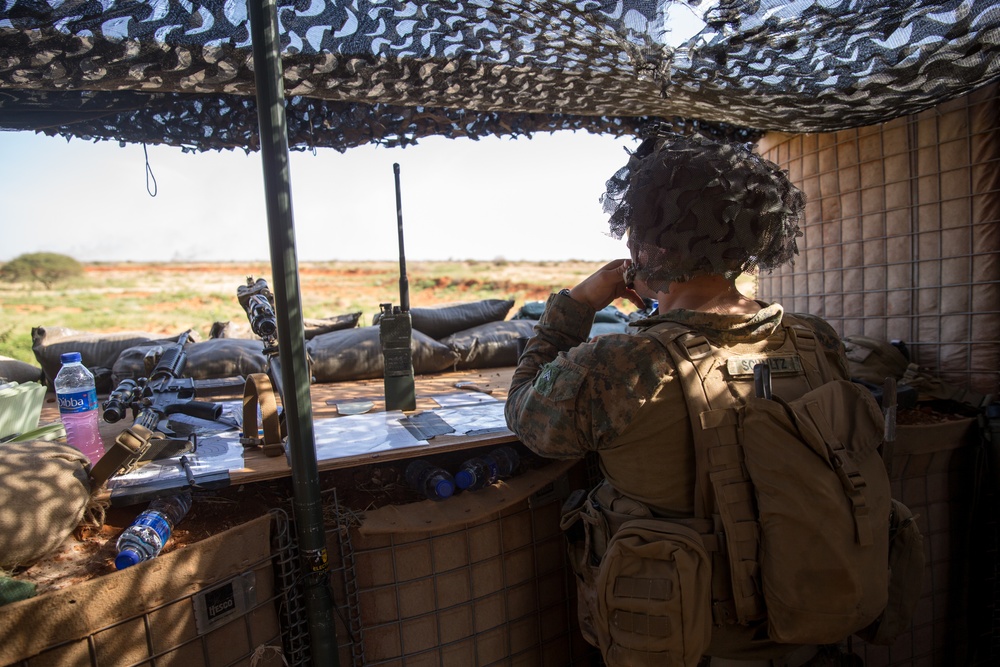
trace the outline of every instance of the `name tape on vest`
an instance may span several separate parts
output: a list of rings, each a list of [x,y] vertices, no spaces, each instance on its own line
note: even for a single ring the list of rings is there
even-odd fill
[[[796,375],[804,373],[799,355],[783,356],[768,356],[748,355],[730,357],[727,361],[727,370],[730,376],[734,378],[752,376],[754,367],[757,363],[766,363],[770,368],[771,375]]]

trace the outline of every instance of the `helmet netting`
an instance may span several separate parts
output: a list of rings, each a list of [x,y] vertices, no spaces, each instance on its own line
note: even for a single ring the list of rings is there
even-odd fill
[[[669,283],[683,281],[702,273],[723,275],[730,278],[759,269],[769,270],[791,261],[798,251],[795,238],[802,235],[798,225],[804,205],[804,196],[777,165],[752,152],[752,145],[719,142],[697,134],[692,136],[670,135],[647,138],[631,155],[628,163],[608,180],[601,201],[609,216],[610,236],[620,239],[626,236],[638,277],[654,290],[668,292]]]

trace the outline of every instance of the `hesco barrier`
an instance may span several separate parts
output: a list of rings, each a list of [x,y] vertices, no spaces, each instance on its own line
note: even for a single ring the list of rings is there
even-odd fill
[[[759,276],[759,298],[780,303],[790,312],[808,312],[825,318],[842,336],[863,335],[883,340],[902,339],[908,346],[916,363],[929,368],[946,382],[984,393],[1000,393],[1000,118],[1000,85],[995,84],[927,111],[874,126],[823,134],[768,134],[759,142],[760,153],[785,169],[807,196],[806,219],[795,263]]]
[[[410,505],[385,507],[366,513],[360,524],[352,511],[339,507],[327,540],[332,564],[332,578],[338,610],[337,627],[341,666],[415,665],[533,665],[550,666],[589,665],[595,650],[584,643],[577,629],[573,576],[566,562],[564,538],[559,527],[560,508],[569,491],[566,462],[555,462],[495,487],[459,494],[441,502],[424,501]]]
[[[984,460],[980,431],[975,419],[967,418],[939,424],[898,427],[891,479],[893,494],[913,512],[924,540],[925,565],[921,595],[910,629],[889,646],[868,645],[855,637],[850,641],[854,652],[863,657],[865,667],[898,667],[914,665],[949,667],[956,665],[993,665],[1000,655],[979,646],[979,633],[989,627],[992,603],[975,595],[995,584],[996,549],[984,540],[990,535],[986,525],[975,526],[982,518]],[[985,573],[992,557],[992,572]]]
[[[825,318],[841,336],[863,335],[882,340],[903,340],[914,362],[950,384],[985,394],[1000,395],[1000,86],[993,84],[918,114],[876,125],[829,133],[807,134],[767,133],[758,144],[761,153],[785,169],[807,196],[806,218],[795,263],[758,277],[758,297],[782,304],[788,312],[808,312]],[[890,648],[863,647],[867,665],[1000,665],[1000,588],[997,577],[997,460],[986,470],[987,451],[973,442],[981,431],[973,426],[966,437],[955,432],[964,424],[900,427],[895,470],[898,497],[918,514],[927,553],[926,588],[912,634]]]
[[[295,555],[286,514],[279,510],[147,562],[63,589],[4,606],[0,614],[0,664],[7,666],[132,666],[175,665],[217,667],[240,665],[271,667],[289,664],[283,655],[296,652],[296,640],[281,629],[298,627],[285,593],[294,589],[294,574],[289,567]]]

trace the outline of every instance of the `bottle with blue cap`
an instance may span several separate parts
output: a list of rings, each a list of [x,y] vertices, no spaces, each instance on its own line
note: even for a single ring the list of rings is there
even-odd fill
[[[115,560],[116,569],[120,570],[150,559],[156,557],[170,538],[174,528],[187,514],[192,504],[192,496],[189,490],[176,495],[154,499],[146,510],[141,513],[123,532],[117,542],[118,555]]]
[[[424,459],[420,459],[410,462],[405,471],[405,478],[409,486],[422,494],[431,500],[440,501],[452,496],[455,490],[455,480],[449,472]]]
[[[516,450],[508,446],[501,446],[482,456],[474,457],[464,462],[454,476],[455,482],[459,489],[466,490],[476,490],[492,484],[501,479],[511,476],[519,465],[520,460]]]
[[[94,376],[82,362],[81,352],[68,352],[60,355],[61,368],[54,379],[54,386],[60,413],[60,418],[65,428],[67,444],[79,450],[90,460],[91,464],[96,464],[105,453],[103,441],[99,429],[98,403]]]

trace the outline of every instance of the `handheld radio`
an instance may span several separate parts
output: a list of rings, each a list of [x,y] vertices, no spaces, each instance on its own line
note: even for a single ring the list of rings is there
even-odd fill
[[[384,365],[384,378],[385,410],[415,410],[414,373],[412,363],[412,324],[409,309],[408,283],[405,265],[399,170],[399,163],[393,165],[395,184],[400,272],[400,306],[394,306],[390,303],[380,303],[379,336]]]

